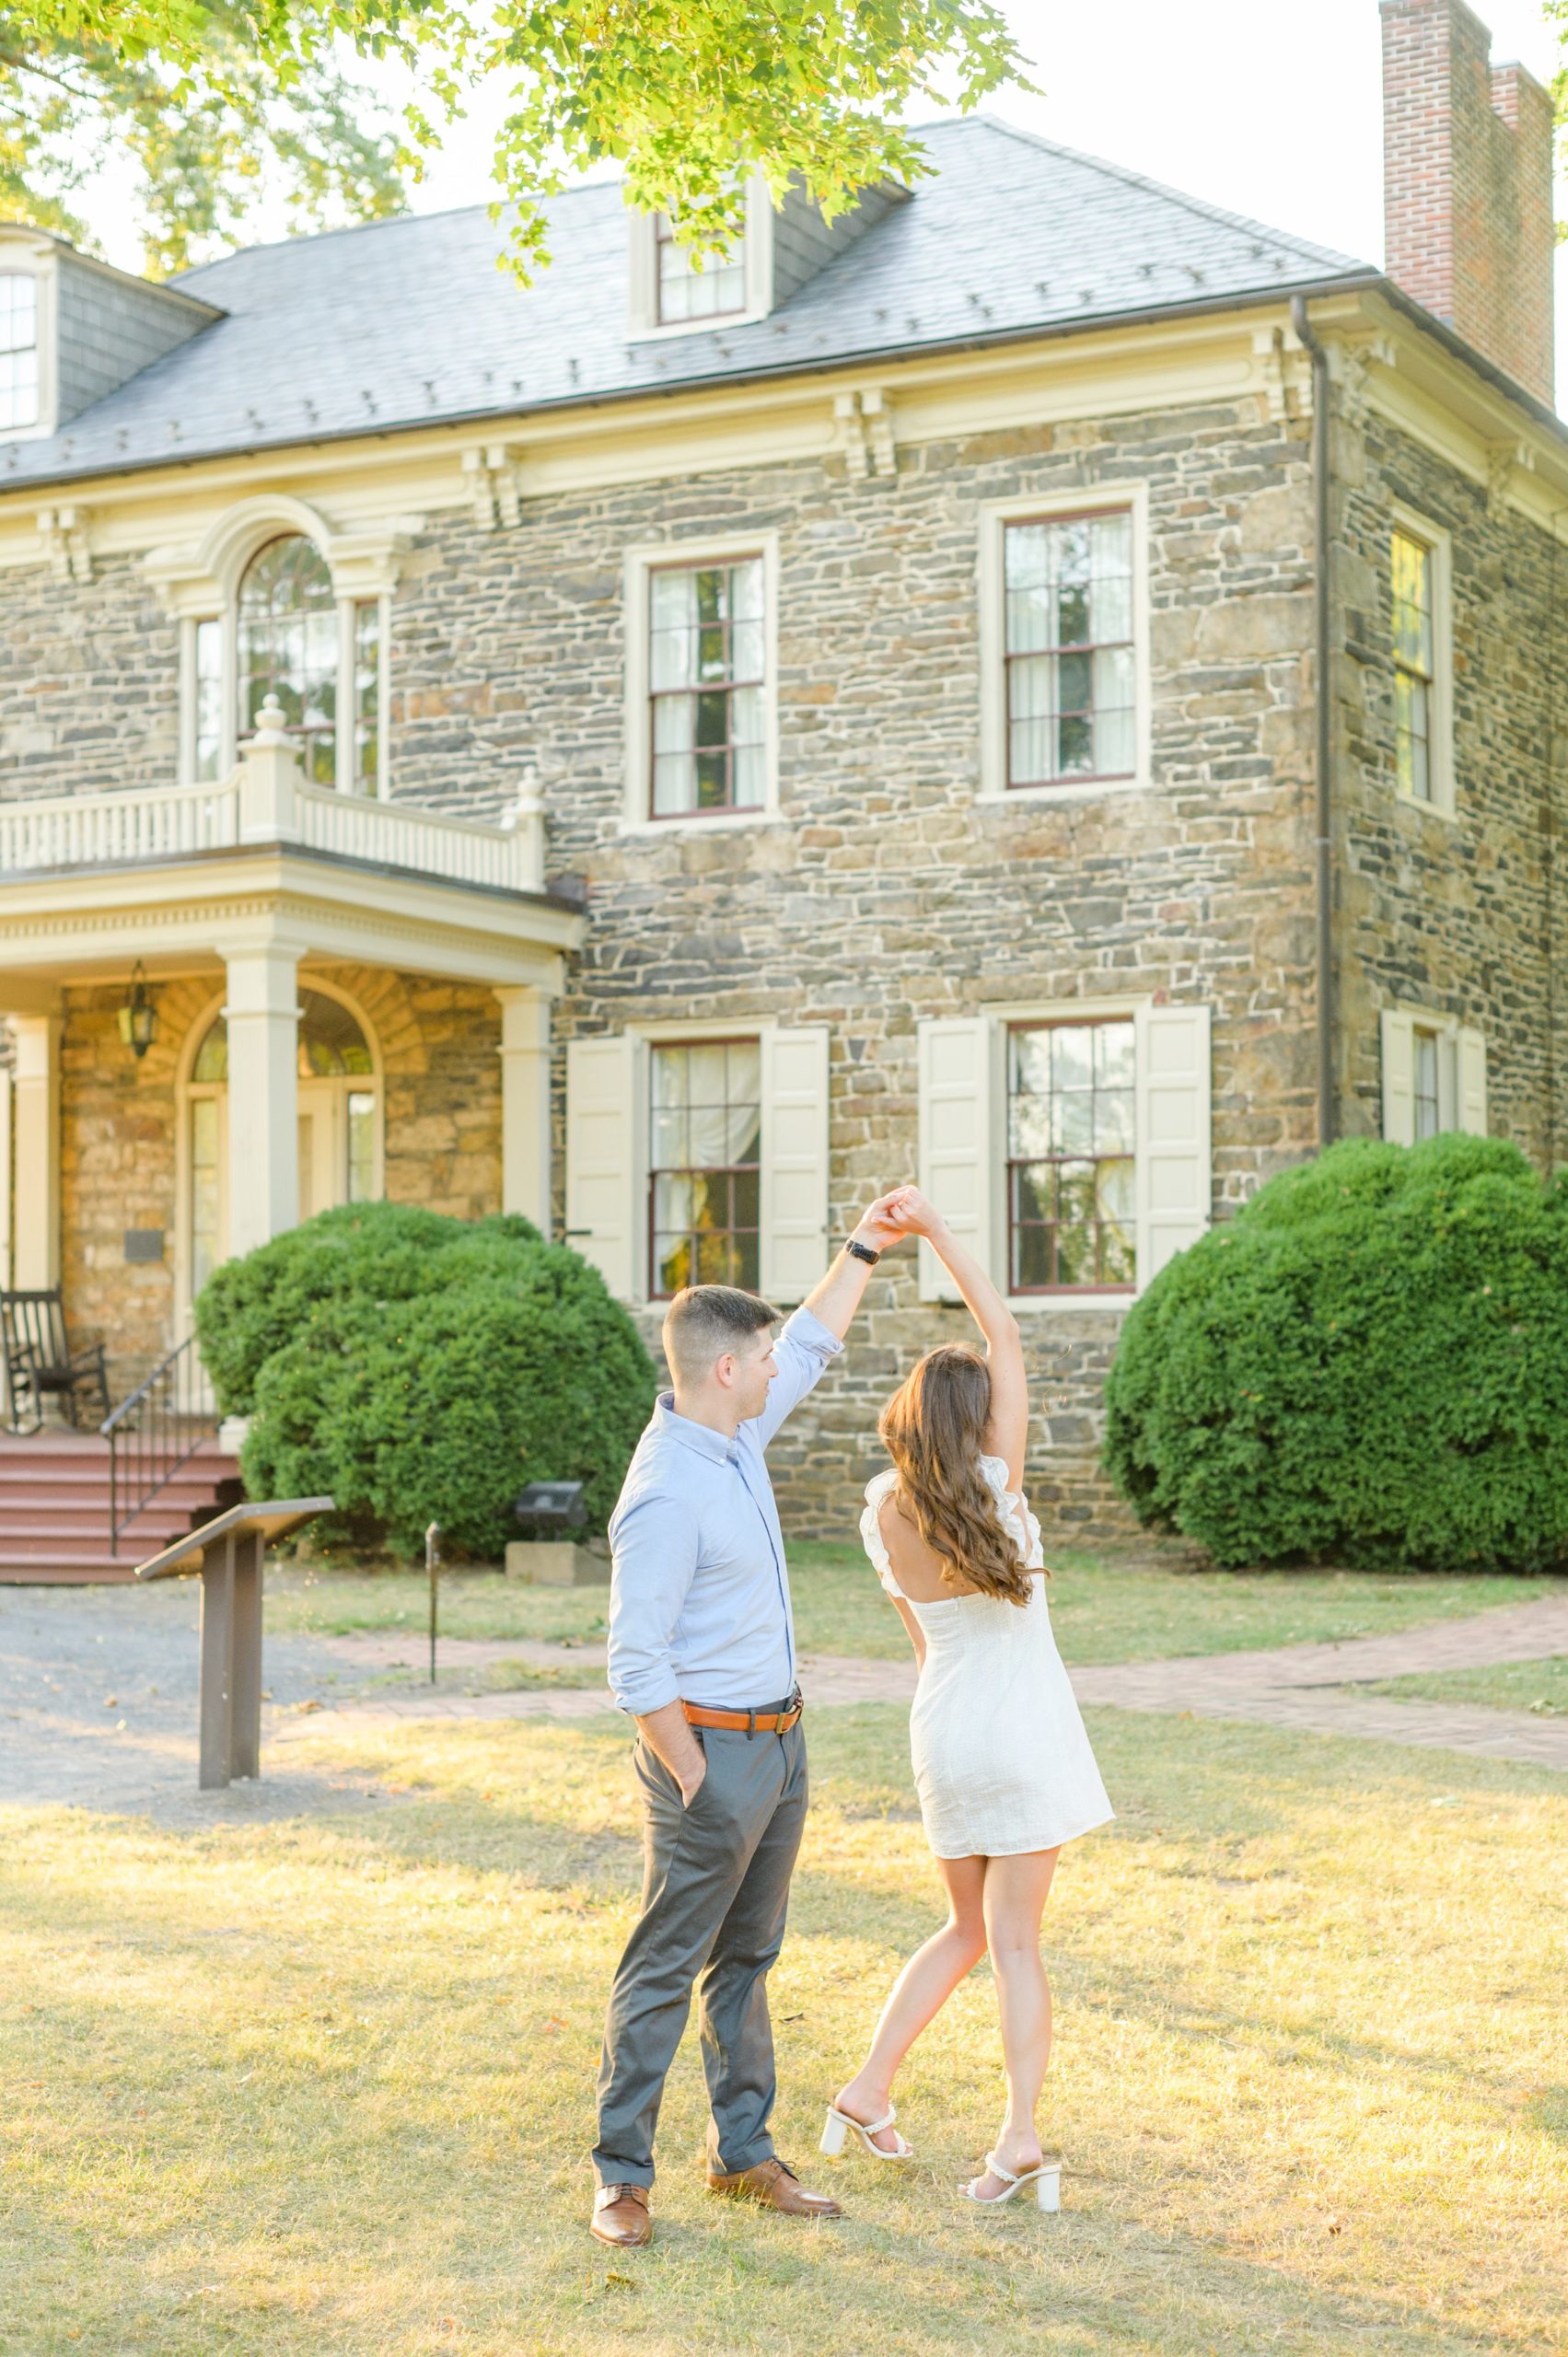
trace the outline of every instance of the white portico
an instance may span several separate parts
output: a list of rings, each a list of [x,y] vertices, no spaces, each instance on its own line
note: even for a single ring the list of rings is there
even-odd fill
[[[63,1112],[63,1046],[70,1062],[68,1009],[82,993],[127,989],[138,965],[159,1018],[173,1142],[123,1121],[115,1146],[128,1231],[164,1224],[178,1239],[166,1337],[175,1340],[205,1258],[246,1251],[352,1190],[375,1192],[420,1109],[390,1116],[375,1016],[330,978],[346,971],[420,978],[492,1004],[499,1076],[499,1187],[491,1207],[523,1213],[550,1230],[550,1009],[585,927],[581,906],[543,888],[542,812],[527,800],[496,827],[308,784],[276,708],[268,707],[228,778],[216,784],[0,806],[0,1010],[14,1038],[13,1067],[0,1094],[0,1149],[9,1138],[7,1281],[17,1288],[59,1284],[69,1253],[63,1171],[84,1155]],[[168,1223],[134,1207],[167,1166]],[[110,1081],[122,1092],[134,1070],[128,1046]],[[210,1187],[198,1166],[216,1126]],[[374,1117],[375,1144],[344,1126]],[[211,1100],[203,1122],[192,1125],[188,1100]],[[312,1033],[301,1007],[333,1018]],[[440,1045],[426,1057],[439,1077]]]

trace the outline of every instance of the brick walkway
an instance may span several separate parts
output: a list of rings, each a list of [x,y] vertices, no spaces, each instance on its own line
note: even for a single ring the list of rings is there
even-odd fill
[[[1074,1668],[1073,1683],[1083,1704],[1237,1720],[1523,1761],[1568,1772],[1568,1720],[1540,1719],[1527,1713],[1356,1693],[1355,1687],[1409,1675],[1531,1660],[1568,1653],[1568,1596],[1555,1596],[1389,1635],[1266,1650]],[[385,1691],[273,1724],[270,1740],[381,1720],[568,1718],[598,1717],[609,1705],[598,1680],[592,1685],[471,1694],[428,1689]],[[907,1703],[914,1690],[913,1663],[822,1655],[801,1657],[801,1683],[814,1708],[877,1701]],[[531,1641],[485,1643],[452,1640],[440,1649],[445,1675],[477,1673],[502,1660],[589,1678],[602,1666],[602,1650]],[[326,1641],[324,1648],[344,1662],[388,1670],[414,1665],[417,1657],[407,1639],[343,1638]]]

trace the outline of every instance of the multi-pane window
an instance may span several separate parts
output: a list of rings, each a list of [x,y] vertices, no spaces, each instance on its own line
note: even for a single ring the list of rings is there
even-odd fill
[[[1136,729],[1132,513],[1120,511],[1007,522],[1003,532],[1007,784],[1016,786],[1132,775],[1136,766]]]
[[[354,782],[359,792],[374,795],[379,790],[380,733],[381,608],[378,598],[356,602],[353,614],[353,637],[354,740]]]
[[[761,1049],[757,1038],[657,1045],[651,1051],[650,1236],[651,1293],[666,1298],[689,1283],[722,1283],[755,1291],[760,1283]]]
[[[1392,620],[1394,665],[1396,780],[1400,793],[1426,803],[1433,799],[1433,713],[1435,675],[1434,613],[1434,560],[1432,549],[1409,532],[1394,530],[1391,540]]]
[[[250,562],[241,583],[238,600],[239,736],[253,735],[261,707],[269,695],[276,696],[308,783],[330,786],[336,781],[337,714],[340,656],[338,605],[329,568],[315,545],[302,536],[293,535],[268,542]]]
[[[1413,1127],[1415,1141],[1436,1137],[1442,1126],[1441,1056],[1445,1044],[1435,1030],[1416,1027],[1412,1035]]]
[[[1014,1027],[1008,1035],[1008,1196],[1010,1285],[1013,1292],[1132,1290],[1135,1282],[1134,1204],[1135,1029],[1130,1019]]]
[[[371,1200],[375,1192],[376,1097],[370,1090],[349,1090],[346,1098],[347,1165],[347,1201],[354,1202]]]
[[[34,425],[39,419],[38,282],[30,273],[0,273],[0,432]]]
[[[223,711],[224,632],[222,621],[215,618],[200,620],[193,625],[193,679],[194,782],[212,782],[221,777],[224,748]]]
[[[703,256],[701,268],[677,242],[668,216],[660,213],[655,221],[655,246],[656,261],[657,320],[664,325],[733,314],[745,308],[745,272],[742,247],[730,253]]]
[[[766,792],[764,565],[761,556],[692,567],[658,567],[649,575],[649,668],[652,813],[656,817],[762,807]]]

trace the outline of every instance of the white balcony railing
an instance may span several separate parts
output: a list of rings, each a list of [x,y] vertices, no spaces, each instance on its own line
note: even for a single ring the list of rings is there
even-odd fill
[[[461,820],[423,807],[340,793],[305,784],[277,707],[268,703],[234,773],[223,783],[0,803],[0,880],[47,871],[172,861],[198,852],[249,845],[296,843],[319,852],[471,886],[522,891],[543,889],[543,805],[525,795],[499,827]]]

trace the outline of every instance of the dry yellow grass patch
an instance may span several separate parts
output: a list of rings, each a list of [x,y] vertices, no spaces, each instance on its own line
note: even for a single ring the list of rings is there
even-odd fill
[[[1439,2357],[1561,2349],[1568,2195],[1568,2031],[1561,2001],[1561,1899],[1568,1792],[1547,1773],[1248,1728],[1104,1713],[1092,1727],[1120,1820],[1066,1854],[1047,1923],[1061,2026],[1047,2124],[1068,2155],[1063,2216],[964,2213],[952,2189],[996,2124],[998,2055],[990,1980],[977,1973],[918,2051],[899,2101],[923,2162],[906,2176],[833,2169],[853,2214],[837,2228],[802,2228],[722,2207],[700,2189],[701,2079],[692,2041],[679,2059],[664,2112],[656,2247],[617,2261],[584,2235],[592,2082],[607,1976],[631,1918],[636,1866],[623,1732],[612,1724],[405,1726],[317,1742],[318,1756],[374,1775],[389,1797],[334,1817],[179,1834],[75,1811],[12,1812],[0,1829],[4,2234],[0,2240],[0,2351],[250,2357],[621,2357],[621,2353],[1050,2351],[1050,2357],[1407,2351]],[[903,1715],[885,1708],[818,1715],[812,1736],[818,1796],[774,2003],[784,2074],[780,2147],[804,2165],[827,2094],[850,2064],[897,1962],[935,1921],[934,1876],[909,1803]]]

